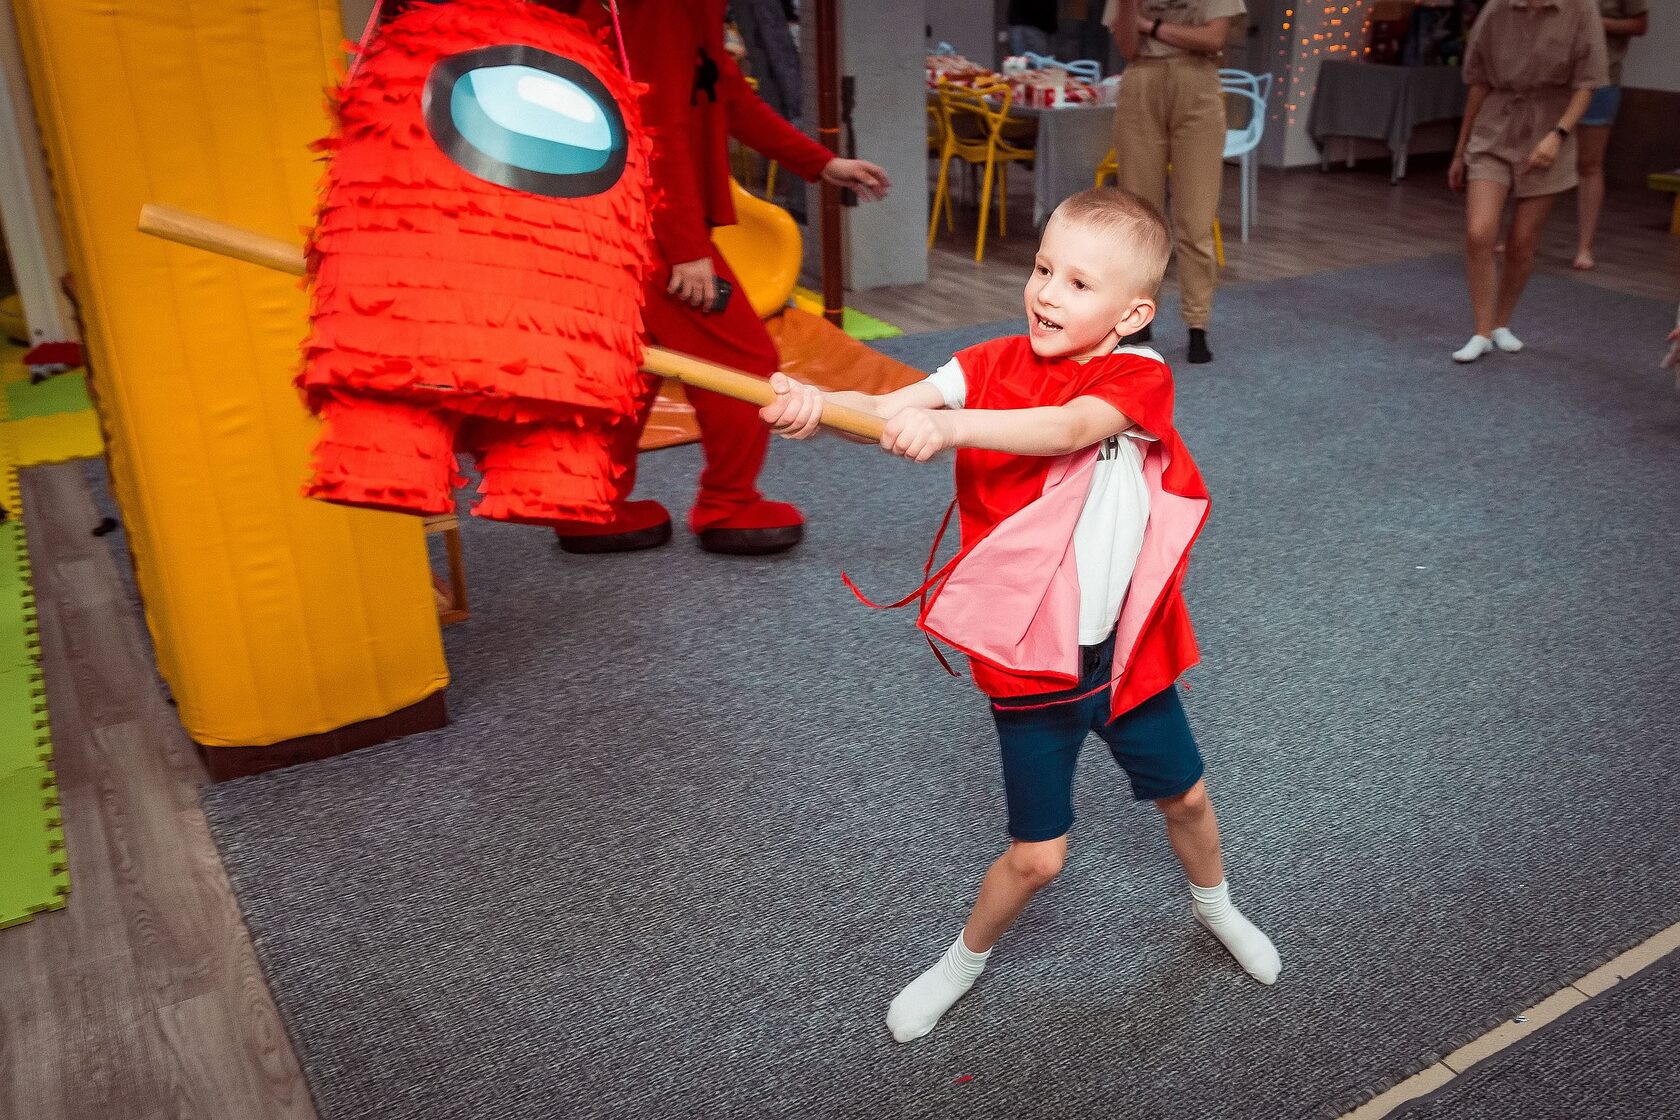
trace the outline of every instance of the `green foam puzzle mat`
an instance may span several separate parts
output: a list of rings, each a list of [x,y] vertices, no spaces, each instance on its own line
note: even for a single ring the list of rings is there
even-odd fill
[[[68,886],[67,864],[53,775],[47,767],[39,764],[0,774],[0,929],[29,919],[41,911],[64,907]]]
[[[841,327],[846,334],[859,341],[865,342],[901,336],[904,332],[898,327],[850,307],[843,307]],[[802,287],[796,287],[793,299],[795,305],[803,308],[813,314],[821,314],[822,298],[818,293]]]
[[[6,507],[7,520],[0,522],[0,928],[26,921],[41,911],[63,908],[68,890],[68,871],[52,761],[52,753],[31,570],[22,520],[23,512],[9,441],[0,439],[0,495]],[[0,398],[0,414],[14,403]]]
[[[85,372],[74,370],[48,378],[39,384],[20,382],[5,387],[7,415],[9,419],[20,419],[87,410],[93,406],[87,392]]]

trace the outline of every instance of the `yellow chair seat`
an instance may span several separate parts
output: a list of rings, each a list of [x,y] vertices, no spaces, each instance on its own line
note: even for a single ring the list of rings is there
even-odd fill
[[[731,194],[737,220],[735,225],[719,227],[713,231],[713,241],[736,275],[755,312],[763,319],[773,315],[785,307],[797,282],[803,261],[802,237],[798,225],[785,209],[753,195],[731,179]]]

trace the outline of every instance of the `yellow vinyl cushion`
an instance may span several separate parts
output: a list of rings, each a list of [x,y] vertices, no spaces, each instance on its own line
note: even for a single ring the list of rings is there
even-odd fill
[[[80,299],[114,482],[160,667],[191,738],[206,746],[263,745],[330,730],[407,707],[444,688],[447,678],[419,519],[328,506],[300,497],[314,429],[292,384],[306,322],[306,297],[295,278],[141,235],[135,225],[143,202],[167,203],[296,243],[311,218],[320,167],[308,145],[328,131],[324,93],[340,65],[341,20],[334,0],[243,0],[239,3],[183,3],[177,0],[13,0]]]

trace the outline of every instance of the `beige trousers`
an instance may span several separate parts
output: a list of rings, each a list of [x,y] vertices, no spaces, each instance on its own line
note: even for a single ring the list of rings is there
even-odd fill
[[[1217,279],[1213,227],[1219,202],[1227,121],[1214,59],[1198,55],[1180,55],[1166,58],[1142,58],[1127,64],[1120,87],[1114,123],[1114,143],[1118,164],[1117,185],[1148,200],[1165,213],[1169,164],[1171,169],[1171,220],[1174,231],[1182,316],[1188,328],[1207,328]]]

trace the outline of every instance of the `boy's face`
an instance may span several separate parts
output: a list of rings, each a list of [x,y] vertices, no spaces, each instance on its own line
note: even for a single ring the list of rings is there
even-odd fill
[[[1119,249],[1122,243],[1107,230],[1053,216],[1046,226],[1024,296],[1032,350],[1041,357],[1081,360],[1109,352],[1123,336],[1136,332],[1153,319],[1154,300],[1138,291],[1134,263]]]

